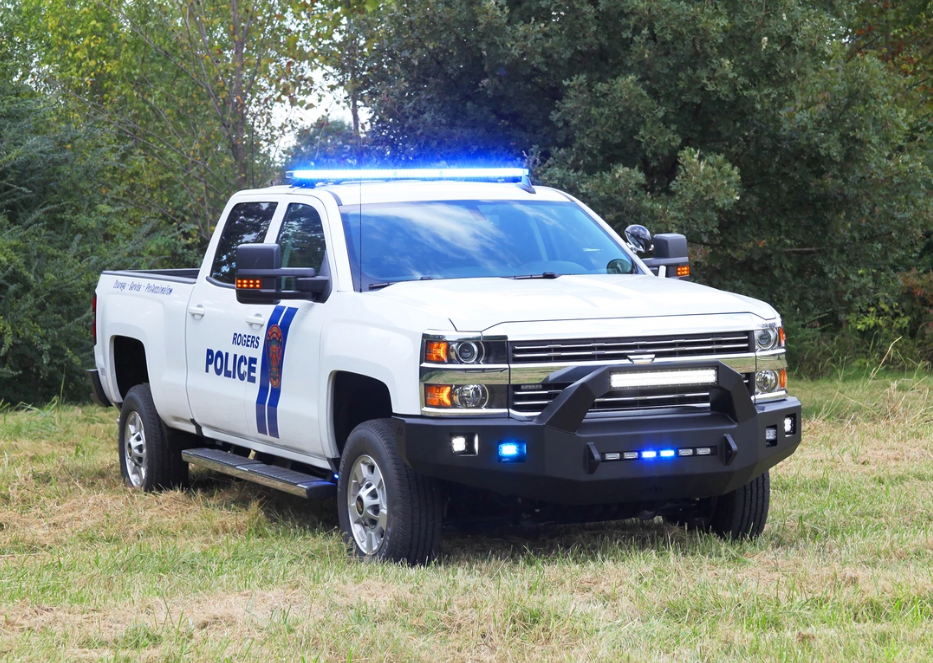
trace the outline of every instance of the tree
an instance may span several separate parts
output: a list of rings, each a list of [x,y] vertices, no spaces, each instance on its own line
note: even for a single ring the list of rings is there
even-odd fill
[[[144,3],[122,0],[23,0],[29,39],[41,66],[37,76],[42,84],[67,96],[82,121],[109,127],[135,146],[139,159],[129,177],[137,184],[130,202],[145,208],[158,208],[167,219],[193,224],[203,241],[207,240],[230,191],[266,184],[275,176],[269,148],[280,135],[271,110],[277,105],[296,106],[308,103],[316,45],[331,34],[339,19],[339,10],[315,0],[160,0]]]
[[[851,57],[845,38],[847,3],[808,3],[792,0],[762,3],[623,0],[567,4],[556,0],[469,2],[412,0],[384,12],[376,49],[378,65],[367,81],[366,93],[373,115],[373,146],[412,160],[499,158],[526,158],[541,182],[559,185],[579,195],[620,230],[632,222],[689,235],[699,280],[772,301],[792,324],[835,329],[848,325],[877,326],[872,313],[896,297],[898,271],[933,218],[926,144],[911,130],[912,116],[890,71],[875,59]]]
[[[358,130],[344,121],[323,117],[297,132],[295,145],[290,149],[285,159],[286,170],[303,167],[334,168],[350,168],[359,166],[358,157],[362,145]]]

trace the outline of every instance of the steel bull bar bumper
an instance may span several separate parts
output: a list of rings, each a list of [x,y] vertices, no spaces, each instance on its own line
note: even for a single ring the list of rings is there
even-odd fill
[[[395,416],[392,423],[399,453],[415,471],[436,478],[514,496],[564,504],[658,503],[723,495],[747,483],[792,454],[801,442],[801,405],[795,397],[755,405],[741,375],[718,361],[705,363],[671,363],[660,366],[587,366],[567,368],[548,377],[546,383],[572,383],[534,420],[507,418]],[[715,384],[710,385],[710,408],[672,408],[650,412],[587,416],[595,400],[612,390],[612,374],[689,369],[716,368]],[[500,443],[524,443],[525,455],[521,462],[500,457]],[[452,448],[452,435],[467,438],[471,455],[455,454]]]

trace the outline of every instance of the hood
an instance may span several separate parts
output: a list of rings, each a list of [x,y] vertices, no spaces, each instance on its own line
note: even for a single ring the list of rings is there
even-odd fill
[[[776,318],[777,314],[772,307],[760,301],[690,282],[644,275],[566,275],[553,279],[534,279],[486,278],[416,281],[393,284],[374,294],[401,304],[428,308],[447,317],[458,331],[486,331],[495,326],[513,323],[583,320],[608,320],[653,317],[738,314],[750,314],[765,320]]]

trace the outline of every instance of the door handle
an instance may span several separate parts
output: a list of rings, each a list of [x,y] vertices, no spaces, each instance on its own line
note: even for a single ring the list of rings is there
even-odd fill
[[[254,326],[261,326],[265,323],[263,316],[259,314],[255,314],[246,317],[245,320],[249,325]]]
[[[189,306],[188,309],[189,314],[197,318],[203,317],[205,314],[205,310],[203,306],[199,305]]]

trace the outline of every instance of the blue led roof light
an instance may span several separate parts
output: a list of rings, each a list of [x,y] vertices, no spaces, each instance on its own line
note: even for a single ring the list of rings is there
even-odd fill
[[[529,170],[522,168],[502,167],[500,168],[448,168],[370,169],[322,170],[300,169],[287,172],[286,176],[296,185],[311,185],[328,182],[409,180],[463,180],[505,182],[520,182],[529,176]]]

